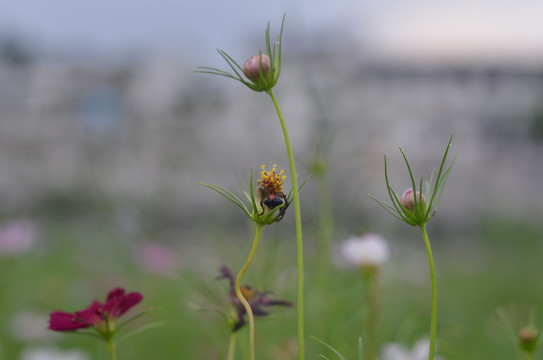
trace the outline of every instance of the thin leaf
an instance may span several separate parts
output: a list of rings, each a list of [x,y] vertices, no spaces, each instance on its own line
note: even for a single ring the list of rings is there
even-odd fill
[[[141,334],[145,332],[161,326],[163,326],[167,323],[164,321],[160,321],[162,322],[157,322],[145,325],[128,333],[125,334],[118,339],[117,343],[121,343],[120,342],[137,335]]]
[[[150,308],[132,317],[125,321],[117,327],[117,330],[121,329],[121,328],[137,319],[141,318],[142,317],[148,313],[154,311],[154,308]]]
[[[341,353],[331,346],[323,341],[313,336],[309,336],[313,339],[320,343],[326,347],[330,350],[342,360],[346,360],[345,359],[341,354]]]
[[[204,183],[198,183],[209,188],[215,191],[220,194],[224,197],[229,200],[237,206],[239,207],[250,217],[251,215],[248,210],[244,204],[237,196],[226,189],[221,187],[217,185],[212,185]]]

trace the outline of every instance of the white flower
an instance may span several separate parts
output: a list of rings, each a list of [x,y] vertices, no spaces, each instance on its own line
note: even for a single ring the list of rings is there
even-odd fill
[[[345,262],[351,265],[359,267],[377,267],[382,265],[389,257],[389,251],[388,246],[384,238],[376,234],[368,234],[358,237],[349,237],[341,246],[340,252]]]
[[[32,349],[24,349],[21,355],[20,360],[90,360],[90,358],[87,354],[80,351],[76,350],[63,351],[51,348],[36,348]]]
[[[429,356],[429,347],[430,343],[429,339],[421,339],[414,345],[412,349],[409,349],[403,345],[398,343],[394,343],[386,344],[383,349],[381,356],[381,360],[427,360]],[[434,357],[435,360],[444,360],[444,358],[440,357]]]

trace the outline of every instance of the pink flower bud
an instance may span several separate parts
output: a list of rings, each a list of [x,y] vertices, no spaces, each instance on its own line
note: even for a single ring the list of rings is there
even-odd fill
[[[270,64],[271,66],[270,58],[266,55],[261,54],[259,55],[250,57],[248,60],[246,60],[243,66],[243,72],[246,77],[254,83],[258,83],[262,78],[267,78],[270,72]]]
[[[423,194],[421,198],[421,195],[419,191],[417,191],[414,196],[413,192],[413,189],[410,188],[405,191],[401,198],[401,204],[405,209],[409,211],[414,212],[415,208],[415,195],[416,197],[417,206],[420,206],[420,199],[422,199],[422,201],[424,209],[426,209],[426,199],[424,195]]]

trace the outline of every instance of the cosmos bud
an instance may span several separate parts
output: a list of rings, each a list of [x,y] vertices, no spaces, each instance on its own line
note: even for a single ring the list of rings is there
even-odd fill
[[[259,84],[262,80],[266,80],[270,73],[271,62],[269,57],[263,53],[259,55],[250,57],[243,65],[243,72],[245,76],[255,84]]]
[[[422,199],[423,208],[426,209],[427,204],[426,203],[426,199],[424,195],[423,194],[421,198],[421,195],[419,191],[417,191],[414,196],[413,192],[413,189],[410,188],[405,191],[401,198],[401,203],[402,207],[411,212],[415,212],[415,195],[416,197],[417,206],[420,206],[420,199]]]
[[[520,330],[518,335],[519,339],[519,343],[522,350],[529,353],[533,353],[535,350],[537,345],[537,341],[539,336],[539,330],[532,325],[527,325]]]

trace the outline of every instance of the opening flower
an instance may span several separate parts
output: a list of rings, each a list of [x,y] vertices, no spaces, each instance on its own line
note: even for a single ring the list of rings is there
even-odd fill
[[[141,293],[137,292],[126,293],[123,288],[118,287],[109,292],[106,301],[102,303],[96,300],[91,303],[86,309],[72,313],[60,311],[55,311],[50,314],[49,329],[56,331],[73,331],[93,327],[105,338],[111,338],[115,331],[115,320],[120,317],[133,307],[142,301],[143,297]]]
[[[272,306],[282,306],[291,307],[292,303],[288,301],[279,299],[273,299],[268,296],[273,293],[269,290],[262,292],[260,292],[247,285],[241,285],[241,291],[243,296],[247,301],[249,303],[254,316],[263,317],[269,315],[269,311],[268,308]],[[235,277],[232,271],[227,266],[222,266],[220,269],[220,274],[219,279],[225,278],[229,280],[229,300],[235,309],[237,314],[236,319],[233,320],[231,326],[234,332],[243,327],[246,323],[246,318],[247,312],[237,297],[235,291]]]

